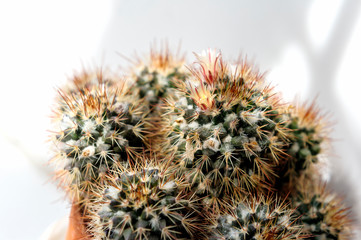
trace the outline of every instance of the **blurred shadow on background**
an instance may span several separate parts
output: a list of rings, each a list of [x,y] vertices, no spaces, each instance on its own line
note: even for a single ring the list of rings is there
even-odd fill
[[[310,79],[309,100],[317,95],[317,102],[321,107],[321,109],[327,109],[331,114],[334,125],[330,136],[334,139],[332,147],[336,156],[330,156],[330,160],[332,164],[331,171],[330,186],[345,197],[346,203],[358,211],[352,211],[359,223],[361,218],[360,188],[358,184],[359,179],[361,151],[358,132],[353,131],[352,125],[348,124],[347,117],[351,117],[341,103],[340,98],[336,88],[336,79],[347,47],[350,40],[359,16],[361,1],[343,1],[339,10],[328,38],[324,45],[318,49],[313,48],[309,38],[305,38],[307,35],[300,39],[300,44],[305,54],[310,72]]]
[[[193,1],[187,0],[180,2],[171,2],[164,0],[157,0],[150,2],[143,0],[139,1],[115,1],[112,19],[103,39],[104,50],[108,53],[119,52],[128,56],[134,52],[147,52],[151,40],[166,38],[172,43],[181,40],[183,50],[198,52],[209,47],[215,47],[221,49],[225,56],[237,57],[240,51],[252,57],[256,57],[263,69],[267,69],[278,60],[286,48],[304,37],[307,32],[305,20],[312,1],[292,1],[275,0],[271,2],[267,1],[260,1],[256,4],[251,1],[227,1],[227,4],[221,4],[217,1]],[[114,55],[108,55],[107,60],[113,63],[118,63],[121,59]]]

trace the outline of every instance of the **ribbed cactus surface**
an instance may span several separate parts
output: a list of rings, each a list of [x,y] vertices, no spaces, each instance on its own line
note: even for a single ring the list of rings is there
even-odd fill
[[[329,141],[327,134],[326,121],[315,105],[315,101],[309,104],[298,104],[296,103],[288,113],[289,120],[287,126],[290,129],[289,134],[290,143],[287,153],[289,156],[286,169],[287,173],[283,176],[279,176],[287,178],[281,178],[282,181],[287,182],[293,185],[297,185],[298,178],[302,176],[303,173],[307,171],[320,162],[320,158],[324,155],[328,147]]]
[[[264,83],[263,76],[245,62],[240,62],[234,66],[228,66],[223,62],[221,54],[215,51],[209,51],[197,57],[197,62],[190,68],[191,76],[186,82],[179,83],[178,88],[183,95],[177,99],[167,98],[165,118],[169,128],[167,134],[170,147],[174,149],[179,157],[179,165],[193,186],[195,191],[204,197],[204,202],[214,208],[222,208],[227,198],[239,199],[241,195],[256,191],[260,191],[272,185],[276,176],[274,169],[285,155],[283,148],[286,146],[288,132],[285,126],[278,99],[273,93],[271,88]]]
[[[139,58],[135,65],[131,70],[130,75],[135,83],[135,90],[139,91],[139,96],[144,97],[150,106],[153,107],[162,103],[162,98],[174,95],[175,81],[185,81],[187,74],[187,72],[184,66],[185,61],[184,57],[179,54],[181,53],[172,53],[167,46],[156,49],[151,49],[150,53],[143,58]]]
[[[220,215],[217,220],[215,234],[210,238],[213,240],[217,239],[232,240],[272,240],[277,239],[281,240],[292,239],[302,239],[301,230],[301,226],[294,223],[297,216],[292,209],[284,203],[272,199],[258,198],[260,199],[251,198],[234,206],[233,211],[229,214]]]
[[[75,81],[73,82],[72,91],[59,91],[58,105],[56,111],[54,119],[55,132],[53,138],[56,148],[56,153],[55,160],[59,165],[57,174],[63,187],[77,198],[88,195],[96,185],[102,184],[106,173],[115,169],[117,165],[122,164],[127,165],[143,146],[142,134],[143,128],[143,120],[145,113],[142,109],[141,101],[134,96],[128,93],[126,82],[122,80],[113,85],[103,82],[99,76],[95,74],[95,79],[88,87],[78,88]]]
[[[137,58],[123,79],[104,71],[95,72],[89,71],[74,75],[67,86],[60,89],[53,118],[52,140],[55,148],[56,177],[60,185],[68,194],[73,204],[79,204],[85,227],[92,239],[136,240],[178,239],[271,240],[301,239],[318,240],[330,239],[347,240],[352,238],[353,224],[348,211],[336,195],[327,191],[321,182],[322,169],[321,165],[326,158],[328,141],[328,121],[313,104],[297,104],[285,103],[277,92],[265,80],[265,76],[252,66],[246,59],[227,63],[219,51],[211,49],[196,55],[194,64],[185,65],[185,58],[165,47],[151,50],[144,58]]]
[[[315,184],[314,182],[306,181],[298,185],[299,191],[293,196],[292,200],[293,204],[296,209],[296,213],[300,216],[299,222],[303,227],[304,232],[309,234],[308,240],[326,240],[324,239],[342,240],[351,239],[352,235],[352,218],[351,220],[349,210],[344,205],[341,198],[337,197],[337,195],[327,190],[325,185],[320,183]]]
[[[102,189],[102,198],[95,208],[93,220],[93,229],[101,239],[163,239],[191,239],[196,227],[196,215],[193,208],[193,200],[182,191],[184,183],[179,179],[175,179],[169,168],[155,165],[139,166],[132,170],[129,169],[120,171],[115,175],[110,177],[110,184]]]

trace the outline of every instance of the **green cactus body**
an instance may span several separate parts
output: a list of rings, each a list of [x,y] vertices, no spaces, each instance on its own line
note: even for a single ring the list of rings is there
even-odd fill
[[[167,135],[171,146],[178,154],[181,174],[186,174],[195,191],[202,196],[207,205],[217,209],[222,208],[228,198],[238,199],[242,194],[264,189],[273,183],[275,178],[274,167],[278,165],[284,154],[283,149],[286,143],[287,131],[284,127],[284,123],[279,113],[278,100],[269,87],[265,86],[262,75],[254,71],[245,63],[239,63],[234,72],[224,65],[220,54],[213,52],[208,52],[206,56],[198,56],[200,68],[195,67],[191,68],[192,76],[181,88],[183,95],[178,100],[167,98],[166,119],[168,130]]]
[[[315,108],[315,103],[311,103],[308,107],[306,104],[300,105],[296,104],[287,114],[290,119],[287,126],[290,129],[289,136],[290,141],[287,153],[289,157],[286,168],[284,169],[285,173],[280,174],[280,180],[283,186],[289,184],[287,192],[296,185],[300,177],[310,171],[313,171],[315,164],[319,163],[320,157],[324,154],[327,147],[328,140],[325,121],[320,114],[318,109]]]
[[[137,64],[131,71],[132,78],[135,79],[135,85],[139,91],[139,96],[145,98],[151,106],[156,106],[163,102],[160,99],[175,95],[175,91],[174,90],[176,81],[184,81],[187,76],[184,67],[184,58],[170,52],[167,46],[158,50],[152,49],[144,61],[139,59]]]
[[[184,66],[184,57],[180,56],[169,51],[168,46],[166,45],[159,48],[161,49],[152,48],[149,54],[142,59],[138,58],[137,64],[130,70],[131,79],[134,81],[135,91],[137,95],[145,99],[145,104],[148,108],[149,113],[145,125],[146,139],[148,139],[147,146],[153,150],[166,155],[169,153],[166,146],[167,139],[164,138],[165,134],[162,130],[165,128],[161,119],[161,115],[163,114],[161,105],[164,105],[164,99],[168,97],[177,98],[177,92],[175,89],[178,81],[184,81],[188,75]]]
[[[90,89],[100,84],[100,83],[105,85],[109,88],[110,87],[120,87],[119,83],[124,80],[120,80],[118,76],[114,74],[107,70],[100,68],[93,70],[88,70],[84,69],[80,72],[74,72],[74,73],[65,85],[61,88],[63,92],[65,92],[70,95],[71,94],[78,94],[79,91],[85,89]]]
[[[142,111],[141,102],[127,93],[128,90],[125,81],[120,81],[110,87],[99,78],[97,84],[95,81],[86,88],[80,88],[76,91],[59,91],[60,95],[54,123],[56,129],[53,138],[56,148],[56,155],[55,159],[58,166],[57,176],[60,181],[60,185],[65,188],[76,201],[79,201],[93,191],[93,188],[102,183],[106,173],[114,169],[120,164],[127,164],[137,153],[143,146],[142,136],[144,112]]]
[[[104,187],[103,191],[103,199],[96,204],[93,216],[93,232],[102,239],[115,239],[119,240],[142,239],[191,239],[195,228],[195,213],[192,207],[192,200],[182,193],[182,181],[173,178],[168,169],[156,166],[148,166],[144,167],[139,167],[135,170],[127,169],[110,178],[110,185]]]
[[[247,201],[240,203],[234,207],[233,211],[229,214],[220,215],[217,220],[215,232],[211,238],[213,240],[217,239],[232,240],[272,240],[301,239],[302,237],[300,233],[300,226],[293,224],[296,218],[293,210],[283,203],[279,203],[278,201],[269,199],[265,200],[264,198],[256,199],[252,198]]]
[[[305,181],[299,189],[297,193],[292,197],[293,204],[296,209],[296,213],[300,216],[299,223],[303,225],[304,232],[310,236],[305,239],[312,240],[352,240],[352,222],[350,218],[348,209],[344,207],[341,200],[334,194],[327,191],[324,185],[321,187],[313,182],[309,181]]]

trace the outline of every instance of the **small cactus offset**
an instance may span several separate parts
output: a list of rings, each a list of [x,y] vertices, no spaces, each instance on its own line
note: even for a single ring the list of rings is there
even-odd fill
[[[352,221],[349,210],[344,205],[341,198],[338,197],[335,193],[331,193],[326,187],[325,184],[320,183],[318,184],[306,180],[298,186],[298,191],[291,197],[293,205],[296,209],[296,213],[300,216],[299,222],[303,227],[303,231],[310,236],[305,239],[312,240],[322,240],[326,239],[341,240],[352,239]]]
[[[196,230],[202,229],[197,226],[197,215],[194,206],[194,201],[191,197],[186,195],[183,190],[185,182],[175,177],[172,168],[168,164],[151,162],[146,162],[142,159],[143,164],[139,164],[133,168],[123,169],[119,171],[116,175],[109,177],[109,184],[100,189],[100,195],[104,197],[99,199],[95,207],[92,220],[92,230],[99,239],[115,239],[119,240],[138,239],[173,239],[191,239]]]
[[[187,78],[188,74],[184,65],[186,59],[178,52],[173,54],[166,43],[157,48],[152,48],[149,53],[143,58],[138,58],[136,62],[129,72],[130,77],[134,82],[134,93],[145,99],[145,106],[149,108],[149,115],[145,124],[146,139],[148,139],[147,146],[155,150],[166,154],[170,151],[165,147],[167,140],[162,130],[166,128],[163,124],[161,116],[163,113],[162,106],[164,103],[164,99],[168,97],[177,98],[176,83],[179,81],[183,81]],[[154,129],[158,129],[155,132]]]
[[[215,225],[215,232],[210,239],[214,240],[218,239],[231,240],[271,240],[276,239],[280,240],[293,239],[301,239],[304,237],[301,233],[301,226],[296,224],[295,223],[297,216],[287,203],[272,198],[260,197],[259,198],[253,197],[234,205],[232,211],[227,214],[223,214],[217,217],[217,221]]]
[[[336,193],[330,193],[320,181],[322,174],[321,163],[326,160],[328,138],[328,122],[313,103],[306,105],[284,103],[279,94],[266,82],[265,77],[246,60],[239,60],[234,63],[225,62],[219,50],[209,50],[196,55],[196,61],[186,65],[185,58],[172,53],[166,45],[157,50],[153,49],[145,58],[138,58],[130,71],[123,73],[127,78],[110,75],[105,71],[86,71],[74,75],[67,86],[60,89],[53,115],[54,127],[51,138],[55,148],[56,179],[69,196],[73,206],[80,210],[82,229],[87,229],[84,239],[119,240],[174,240],[178,239],[271,240],[301,239],[318,240],[330,239],[351,240],[354,226],[347,208],[342,203]]]
[[[65,188],[75,200],[79,201],[91,193],[96,186],[103,183],[105,175],[119,164],[127,164],[137,153],[143,146],[142,134],[143,128],[143,120],[145,113],[141,105],[141,101],[128,93],[127,83],[123,80],[111,83],[104,80],[102,74],[86,73],[82,75],[84,79],[75,78],[67,91],[59,90],[58,104],[54,118],[55,131],[52,139],[56,148],[56,155],[54,159],[58,166],[57,177],[60,181],[61,186]]]
[[[283,149],[287,143],[287,130],[280,114],[283,110],[278,98],[264,82],[263,76],[245,62],[241,62],[231,68],[222,59],[222,55],[216,51],[210,50],[201,55],[197,55],[197,62],[190,68],[191,74],[187,81],[179,84],[179,88],[184,94],[176,100],[171,98],[167,99],[166,114],[166,119],[168,126],[168,136],[171,145],[179,156],[179,165],[181,170],[185,172],[195,191],[203,197],[206,204],[217,210],[227,205],[226,198],[239,199],[242,195],[272,187],[276,176],[274,169],[286,155]]]
[[[135,80],[135,87],[139,92],[139,96],[145,98],[149,105],[153,108],[162,103],[161,99],[170,96],[174,96],[175,92],[174,90],[176,81],[184,81],[188,75],[184,66],[185,61],[184,56],[180,56],[180,53],[175,54],[170,51],[168,45],[162,45],[159,49],[153,48],[151,49],[149,54],[144,59],[138,58],[137,62],[130,72],[131,78]]]
[[[320,163],[320,157],[322,157],[327,149],[329,141],[327,132],[326,121],[321,114],[319,109],[315,108],[315,102],[308,104],[295,104],[295,106],[290,106],[290,109],[286,115],[288,115],[289,119],[287,126],[290,129],[289,134],[289,147],[287,153],[289,156],[284,172],[279,175],[283,185],[291,184],[289,185],[287,190],[289,191],[294,188],[297,183],[298,179],[308,172],[314,170],[314,166]]]

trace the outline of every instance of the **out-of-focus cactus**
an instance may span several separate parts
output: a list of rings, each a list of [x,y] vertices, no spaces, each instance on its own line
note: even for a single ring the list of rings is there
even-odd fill
[[[173,53],[169,50],[168,45],[165,44],[158,49],[155,47],[151,48],[150,53],[143,58],[138,58],[130,73],[131,78],[135,80],[135,86],[139,93],[140,97],[144,97],[148,104],[152,107],[156,107],[163,101],[160,99],[170,96],[174,96],[175,82],[179,80],[184,81],[187,75],[185,67],[184,68],[185,58],[178,53]]]
[[[158,163],[143,159],[138,161],[138,164],[133,167],[123,169],[114,175],[109,177],[109,185],[105,185],[100,191],[99,195],[104,196],[97,201],[94,205],[91,230],[96,239],[115,239],[119,240],[126,239],[165,239],[193,239],[193,234],[200,234],[201,229],[198,225],[198,218],[193,199],[182,190],[186,184],[182,179],[174,178],[174,172],[168,163]]]
[[[285,155],[283,148],[287,142],[287,130],[280,114],[282,108],[277,97],[269,86],[265,84],[263,76],[244,61],[232,67],[225,64],[220,53],[214,50],[210,50],[200,55],[196,55],[198,60],[190,69],[191,75],[186,82],[178,83],[178,88],[183,94],[178,99],[168,98],[166,108],[165,117],[168,127],[167,135],[171,145],[180,157],[179,164],[181,173],[186,175],[193,187],[193,190],[202,196],[206,206],[210,206],[215,210],[223,208],[228,198],[239,199],[242,194],[265,189],[272,186],[276,176],[274,169]]]
[[[129,72],[130,79],[134,81],[134,93],[141,97],[143,97],[145,106],[149,109],[149,113],[145,126],[146,139],[149,140],[147,146],[157,152],[167,154],[168,150],[166,146],[167,139],[164,139],[165,135],[162,131],[165,127],[161,119],[162,111],[162,106],[166,97],[177,98],[177,92],[175,89],[176,82],[185,80],[188,74],[188,72],[184,65],[185,61],[185,57],[179,51],[176,53],[171,52],[167,44],[164,44],[159,47],[153,46],[148,54],[142,58],[138,57],[137,60]]]
[[[217,239],[232,240],[270,240],[279,239],[277,240],[299,239],[303,238],[300,225],[295,224],[296,216],[293,209],[290,208],[286,203],[278,201],[272,198],[266,198],[262,197],[260,198],[251,198],[235,205],[230,213],[218,216],[216,221],[214,234],[209,238],[213,240]]]
[[[291,197],[293,205],[296,209],[296,212],[299,217],[299,222],[303,227],[304,232],[310,236],[305,239],[314,240],[323,240],[327,239],[342,240],[348,240],[352,239],[353,222],[350,216],[350,212],[344,205],[341,198],[337,197],[337,195],[327,190],[325,184],[316,181],[304,180],[297,186],[298,191]]]
[[[320,167],[320,158],[324,157],[330,141],[327,133],[328,127],[327,129],[328,124],[320,112],[315,105],[315,101],[309,104],[299,104],[291,105],[287,113],[284,114],[289,118],[287,126],[290,129],[288,137],[290,142],[287,150],[288,158],[285,168],[279,174],[281,185],[286,186],[286,188],[282,191],[292,191],[298,183],[299,178],[310,171],[314,171],[317,163]]]
[[[120,164],[126,165],[137,153],[143,146],[142,134],[143,128],[143,120],[145,113],[142,102],[133,95],[129,94],[129,88],[125,80],[110,81],[104,80],[104,74],[85,73],[74,78],[69,87],[60,90],[54,117],[54,126],[52,138],[55,146],[56,155],[53,160],[57,165],[57,177],[61,184],[76,202],[85,198],[99,185],[103,183],[105,175],[116,168]]]

